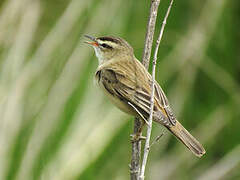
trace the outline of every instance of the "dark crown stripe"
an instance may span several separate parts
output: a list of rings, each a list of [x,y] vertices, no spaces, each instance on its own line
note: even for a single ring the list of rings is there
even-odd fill
[[[104,41],[109,41],[113,42],[117,44],[120,44],[120,41],[118,39],[111,37],[101,37],[97,39]]]

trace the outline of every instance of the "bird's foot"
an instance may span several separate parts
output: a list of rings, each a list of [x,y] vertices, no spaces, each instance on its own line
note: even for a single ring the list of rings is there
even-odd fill
[[[144,140],[146,139],[146,137],[141,135],[141,133],[135,133],[137,134],[132,134],[130,135],[132,143],[133,142]]]

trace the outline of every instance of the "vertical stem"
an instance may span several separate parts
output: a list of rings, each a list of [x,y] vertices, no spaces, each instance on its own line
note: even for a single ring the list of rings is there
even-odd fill
[[[161,0],[151,0],[151,4],[149,18],[148,22],[146,35],[145,40],[144,50],[142,60],[142,62],[146,69],[148,69],[149,65],[151,52],[153,39],[155,27],[156,20],[158,8],[160,1]],[[132,156],[130,168],[130,174],[131,180],[139,180],[140,170],[141,147],[141,141],[140,139],[136,139],[138,140],[132,142]],[[135,134],[140,131],[139,130],[141,127],[141,120],[137,118],[135,118],[134,123],[134,134]]]
[[[173,3],[173,0],[171,0],[171,1],[166,14],[164,18],[164,20],[162,24],[160,32],[156,43],[156,47],[154,53],[153,63],[152,74],[152,84],[151,89],[152,87],[151,95],[150,104],[151,102],[150,110],[150,114],[148,122],[147,134],[146,139],[144,150],[143,158],[142,163],[140,175],[139,179],[142,180],[144,180],[145,169],[149,152],[150,148],[149,146],[150,142],[151,133],[152,127],[153,109],[154,105],[154,93],[155,87],[154,89],[155,78],[155,74],[156,64],[158,52],[159,47],[163,34],[164,30],[167,20],[169,14]]]
[[[131,180],[138,180],[139,178],[140,170],[140,166],[141,150],[141,141],[142,140],[138,139],[134,141],[132,141],[132,156],[130,168],[130,174]],[[141,120],[139,118],[135,118],[134,121],[134,134],[135,134],[140,131],[139,130],[141,127]]]
[[[142,59],[142,63],[145,67],[147,70],[149,66],[151,53],[153,40],[155,28],[156,21],[158,9],[160,2],[160,0],[151,0],[151,2],[150,13],[147,27],[147,31],[146,33],[144,49]]]

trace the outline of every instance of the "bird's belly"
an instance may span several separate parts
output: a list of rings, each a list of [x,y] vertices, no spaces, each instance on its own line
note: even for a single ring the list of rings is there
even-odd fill
[[[111,102],[112,103],[119,108],[119,109],[128,114],[135,116],[137,115],[136,113],[131,106],[127,104],[123,101],[111,94],[106,90],[102,84],[103,83],[99,83],[100,90],[101,89],[102,89],[104,93],[108,98]]]

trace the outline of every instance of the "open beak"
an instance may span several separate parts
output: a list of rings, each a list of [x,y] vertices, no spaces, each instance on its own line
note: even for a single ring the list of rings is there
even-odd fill
[[[84,43],[90,44],[90,45],[98,47],[96,46],[100,46],[99,45],[95,37],[87,35],[84,35],[85,37],[91,40],[92,41],[84,41]]]

